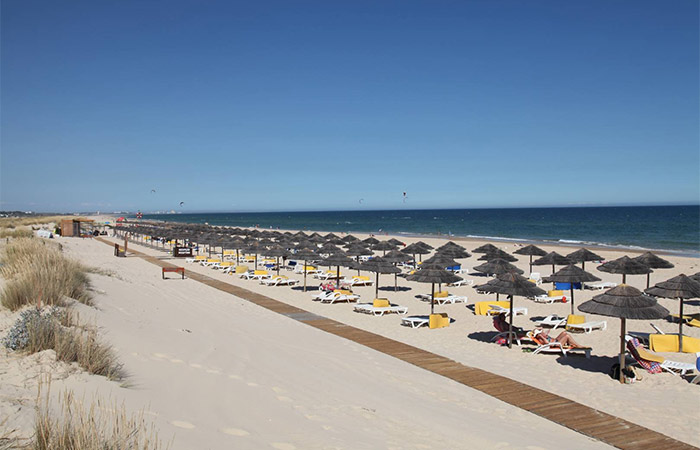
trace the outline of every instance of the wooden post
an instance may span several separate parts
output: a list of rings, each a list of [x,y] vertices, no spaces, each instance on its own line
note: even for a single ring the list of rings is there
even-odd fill
[[[509,330],[509,348],[512,348],[513,333],[512,328],[513,330],[513,306],[514,300],[513,302],[513,297],[512,295],[507,297],[510,299],[510,309]]]
[[[680,302],[680,306],[679,335],[679,352],[683,353],[683,335],[682,330],[684,318],[683,315],[683,303],[684,303],[682,298],[679,298]]]
[[[431,316],[434,312],[434,295],[435,293],[434,288],[434,284],[436,283],[432,283],[431,286]]]
[[[128,239],[125,235],[124,242],[124,255],[126,258]]]
[[[619,360],[620,372],[619,379],[620,383],[624,383],[624,377],[623,370],[625,367],[625,346],[626,324],[626,319],[621,317],[621,334],[620,351]]]

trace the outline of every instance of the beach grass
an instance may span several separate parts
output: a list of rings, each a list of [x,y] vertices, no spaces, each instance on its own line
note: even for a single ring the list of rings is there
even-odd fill
[[[143,417],[143,412],[131,415],[127,414],[124,405],[119,406],[115,403],[96,398],[86,407],[84,402],[79,400],[69,391],[63,392],[60,398],[60,412],[57,418],[51,407],[48,390],[44,395],[40,387],[37,403],[35,426],[35,436],[30,448],[34,450],[50,450],[59,449],[82,450],[128,449],[137,450],[154,450],[166,448],[159,439],[153,427],[148,425]]]
[[[29,238],[33,236],[32,230],[26,228],[12,229],[8,229],[2,228],[4,229],[0,229],[0,239],[9,238],[17,239],[18,238]]]
[[[1,259],[3,264],[0,273],[8,282],[0,295],[0,304],[9,309],[14,311],[28,304],[64,305],[67,297],[89,305],[93,302],[90,290],[90,282],[87,274],[91,270],[76,261],[65,257],[57,246],[50,244],[43,240],[27,238],[15,240],[7,245]]]
[[[38,216],[16,217],[6,217],[0,218],[0,229],[4,228],[13,229],[22,226],[41,225],[51,223],[57,223],[70,216]]]

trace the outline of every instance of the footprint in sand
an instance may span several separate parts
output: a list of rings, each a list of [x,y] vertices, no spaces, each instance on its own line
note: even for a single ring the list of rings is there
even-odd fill
[[[295,446],[289,443],[271,443],[270,445],[274,448],[278,450],[296,450]]]
[[[153,353],[152,356],[156,358],[169,359],[169,358],[166,354],[158,353]]]
[[[292,402],[292,399],[288,397],[284,396],[277,396],[277,399],[282,402]]]
[[[207,369],[206,372],[212,374],[221,374],[221,371],[214,369]]]
[[[252,382],[248,382],[247,385],[251,387],[255,387],[260,386],[256,383]]]
[[[171,359],[170,362],[172,363],[181,364],[179,363],[184,363],[184,361],[180,359]]]
[[[194,429],[195,427],[194,425],[188,422],[184,421],[171,421],[170,423],[175,426],[180,428],[187,429]]]
[[[275,386],[271,388],[274,392],[279,394],[287,392],[283,389]]]
[[[250,433],[242,429],[234,428],[225,428],[220,430],[222,433],[234,436],[248,436]]]
[[[190,363],[189,366],[195,368],[200,369],[198,368],[202,368],[202,365],[195,363]]]
[[[227,376],[231,379],[241,380],[242,378],[241,376],[234,374],[230,374]]]

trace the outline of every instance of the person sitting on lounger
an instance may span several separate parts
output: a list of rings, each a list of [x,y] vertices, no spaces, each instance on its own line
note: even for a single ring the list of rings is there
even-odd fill
[[[536,339],[541,341],[541,345],[542,344],[550,343],[555,341],[560,343],[563,347],[580,348],[584,347],[577,343],[567,331],[562,331],[556,338],[552,338],[549,334],[549,330],[541,327],[536,327],[533,333]]]
[[[509,329],[509,323],[507,320],[507,313],[500,313],[494,317],[493,322],[494,326],[498,331],[503,332],[507,332]],[[518,334],[526,332],[525,330],[519,327],[513,326],[513,331]]]

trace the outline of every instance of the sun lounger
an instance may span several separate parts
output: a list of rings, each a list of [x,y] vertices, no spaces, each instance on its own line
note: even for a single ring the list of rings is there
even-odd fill
[[[563,318],[556,315],[549,315],[539,322],[537,326],[544,326],[551,327],[555,330],[557,327],[565,325],[567,321],[567,318]]]
[[[611,282],[595,282],[591,283],[585,283],[584,286],[586,289],[597,290],[602,290],[612,288],[617,286],[617,283]]]
[[[540,273],[538,272],[532,272],[531,274],[530,272],[529,280],[535,283],[536,285],[540,285],[542,282],[542,278]]]
[[[190,263],[206,261],[206,256],[197,256],[190,258],[186,258],[186,262]]]
[[[242,274],[241,275],[240,277],[244,279],[251,280],[262,280],[271,278],[271,277],[266,270],[252,270],[254,271],[249,271]]]
[[[582,331],[588,334],[595,330],[605,330],[607,327],[607,321],[592,321],[590,322],[586,322],[578,324],[567,324],[566,328],[573,331]]]
[[[333,291],[332,294],[325,298],[320,299],[321,302],[331,304],[342,302],[356,302],[360,296],[351,293],[347,291],[339,290],[341,291]]]
[[[386,299],[376,299],[371,303],[367,303],[355,304],[354,311],[368,314],[372,314],[376,316],[382,316],[388,313],[406,314],[408,308],[394,304],[392,304]]]
[[[700,384],[700,352],[696,352],[696,372],[698,373],[693,379],[690,383],[696,384]]]
[[[635,337],[627,335],[625,338],[627,342],[627,348],[629,352],[639,365],[646,369],[649,373],[659,373],[665,371],[676,374],[685,375],[689,372],[696,370],[696,365],[689,363],[680,362],[667,360],[661,356],[652,353],[646,350]]]
[[[435,302],[440,305],[448,304],[465,303],[469,300],[466,296],[457,296],[446,291],[442,291],[440,292],[436,292],[434,296]],[[416,296],[424,301],[431,301],[431,294],[420,294]]]
[[[269,286],[292,286],[300,282],[299,280],[291,279],[285,276],[275,276],[268,279],[262,279],[260,283]]]
[[[200,262],[201,265],[207,267],[218,266],[222,261],[218,259],[215,259],[212,258],[208,259],[201,261]]]
[[[504,313],[508,315],[510,314],[510,308],[506,308],[495,304],[491,304],[491,309],[487,310],[487,315],[491,316],[494,315]],[[526,307],[513,307],[513,311],[515,315],[527,315],[528,311]]]
[[[294,268],[294,272],[298,274],[303,274],[305,270],[308,276],[310,274],[312,275],[320,272],[316,267],[312,266],[305,266],[302,264],[297,264]]]
[[[413,316],[403,317],[401,324],[405,326],[409,326],[414,329],[420,327],[429,325],[429,316],[425,315],[426,316],[420,315],[422,316]]]
[[[448,284],[448,286],[453,287],[458,287],[466,285],[468,285],[470,286],[474,284],[474,281],[472,280],[463,279],[459,281],[456,281],[458,282]]]
[[[527,336],[538,346],[533,353],[536,354],[540,353],[559,354],[566,357],[570,354],[584,354],[587,359],[590,359],[592,348],[588,347],[568,347],[564,346],[559,342],[555,340],[549,341],[549,342],[538,336],[538,334],[534,332],[528,332]]]
[[[373,285],[373,281],[367,276],[353,276],[350,278],[346,278],[342,280],[341,281],[348,284],[352,286],[371,286]]]
[[[696,314],[689,314],[691,315],[684,314],[683,316],[683,320],[685,325],[689,325],[695,327],[700,327],[700,313]],[[671,315],[671,316],[675,321],[679,321],[680,319],[680,315],[676,314]]]

